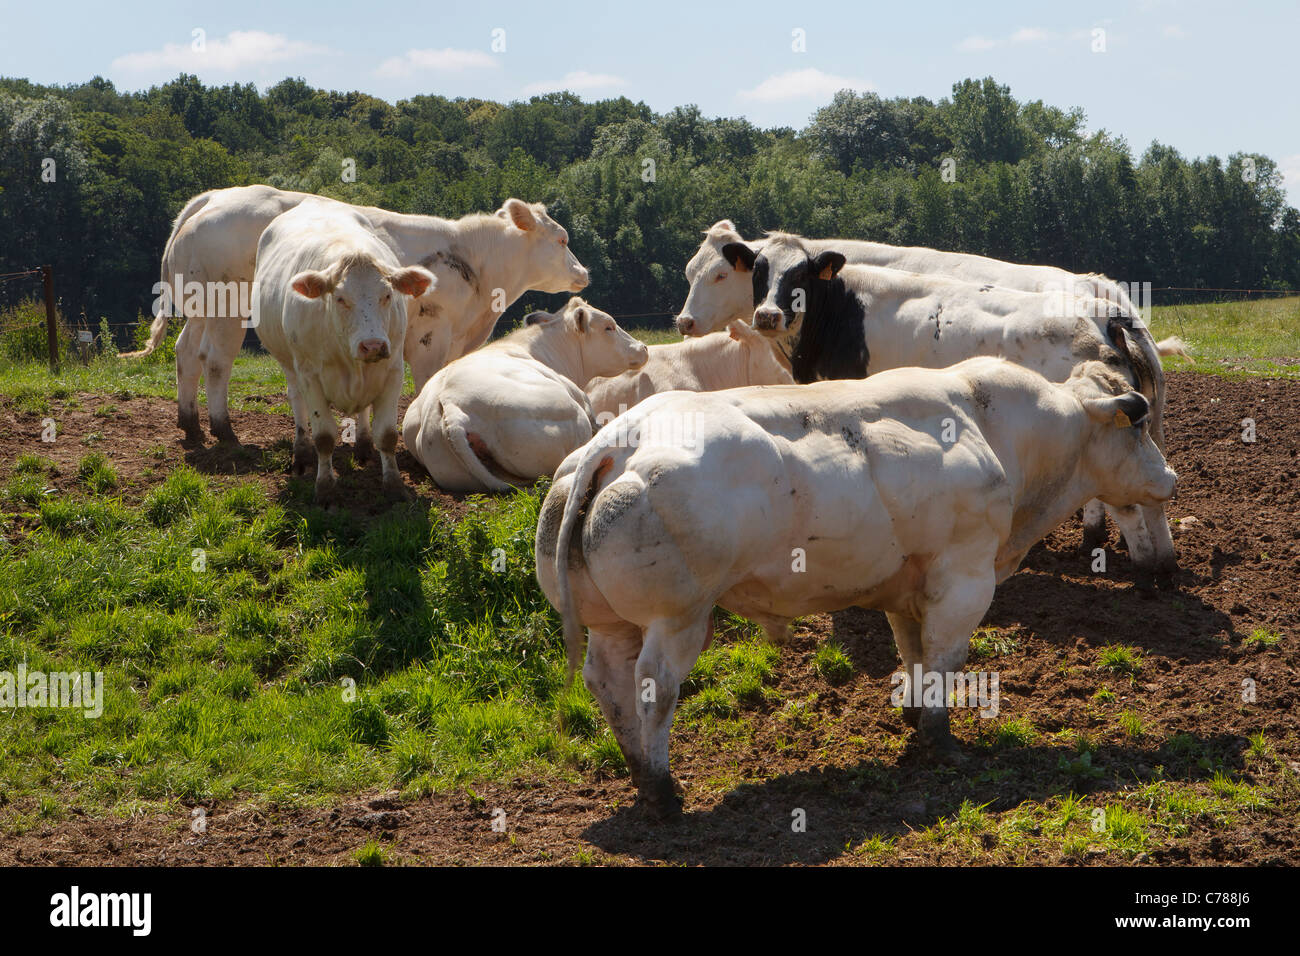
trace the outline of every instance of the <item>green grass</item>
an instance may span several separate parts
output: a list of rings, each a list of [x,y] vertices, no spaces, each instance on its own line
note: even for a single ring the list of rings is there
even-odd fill
[[[1234,375],[1257,374],[1300,379],[1300,297],[1290,296],[1248,301],[1162,306],[1152,309],[1151,330],[1157,339],[1178,335],[1186,343],[1194,359],[1165,358],[1165,368]]]
[[[1269,647],[1274,646],[1280,642],[1282,636],[1276,630],[1263,628],[1254,628],[1250,634],[1243,639],[1243,643],[1250,645],[1256,645],[1264,647]]]
[[[1099,667],[1118,675],[1126,675],[1133,677],[1139,672],[1142,666],[1141,652],[1137,648],[1118,645],[1112,645],[1103,649],[1098,656],[1097,663]]]

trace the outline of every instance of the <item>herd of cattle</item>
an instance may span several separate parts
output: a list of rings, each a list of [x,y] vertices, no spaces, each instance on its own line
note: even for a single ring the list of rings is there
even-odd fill
[[[402,214],[259,185],[204,192],[181,211],[165,249],[161,272],[186,318],[176,345],[179,427],[200,440],[197,387],[204,380],[213,435],[233,441],[226,391],[247,323],[283,368],[295,422],[294,470],[315,469],[318,501],[337,494],[331,458],[339,436],[332,409],[357,417],[356,456],[366,459],[378,444],[386,493],[410,497],[397,466],[398,404],[408,363],[417,393],[401,424],[404,443],[440,487],[452,491],[501,491],[553,475],[536,532],[536,573],[542,589],[562,616],[571,672],[586,653],[583,676],[618,740],[642,803],[656,816],[676,813],[681,803],[669,771],[669,730],[682,681],[711,639],[715,604],[753,620],[780,644],[795,617],[857,606],[885,611],[903,664],[904,716],[926,745],[951,752],[947,701],[922,698],[913,675],[959,673],[998,583],[1014,572],[1033,545],[1082,506],[1088,551],[1104,541],[1106,512],[1120,527],[1141,583],[1171,576],[1177,566],[1164,508],[1176,479],[1164,459],[1162,354],[1181,351],[1181,342],[1155,342],[1122,287],[1103,277],[933,250],[775,233],[747,242],[729,220],[713,224],[685,271],[691,289],[676,323],[685,341],[646,348],[609,316],[576,296],[558,313],[531,312],[521,328],[486,346],[500,314],[526,291],[580,292],[589,278],[546,208],[511,198],[496,212],[453,220]],[[186,296],[192,284],[252,283],[251,315],[209,315],[202,296]],[[162,343],[169,318],[162,312],[154,323],[145,355]]]

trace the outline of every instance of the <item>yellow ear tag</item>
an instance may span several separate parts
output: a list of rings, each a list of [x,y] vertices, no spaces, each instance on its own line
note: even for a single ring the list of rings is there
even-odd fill
[[[1131,427],[1132,423],[1130,419],[1123,410],[1117,410],[1115,414],[1114,421],[1116,426],[1123,428]]]
[[[819,280],[830,280],[834,278],[832,268],[828,263],[818,275]]]

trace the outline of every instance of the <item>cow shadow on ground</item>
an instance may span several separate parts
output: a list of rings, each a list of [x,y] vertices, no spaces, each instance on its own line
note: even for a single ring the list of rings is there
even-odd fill
[[[1104,794],[1166,779],[1207,780],[1219,768],[1241,769],[1249,742],[1240,736],[1177,734],[1154,751],[1135,747],[1101,746],[1086,763],[1070,746],[962,746],[967,759],[958,765],[935,765],[921,749],[909,746],[894,767],[875,759],[844,767],[818,767],[738,786],[711,808],[686,812],[679,821],[653,822],[629,799],[628,805],[583,830],[583,838],[606,852],[684,865],[749,865],[824,864],[875,848],[875,862],[896,863],[914,859],[890,851],[888,842],[911,831],[934,830],[941,844],[946,836],[975,850],[991,851],[1010,834],[968,817],[974,807],[1007,812],[1027,801],[1042,803],[1076,794],[1093,796],[1092,806],[1105,805]],[[1055,817],[1025,818],[1026,828],[1052,832]],[[1057,803],[1043,813],[1063,812]],[[1068,826],[1061,831],[1062,845],[1070,833]]]

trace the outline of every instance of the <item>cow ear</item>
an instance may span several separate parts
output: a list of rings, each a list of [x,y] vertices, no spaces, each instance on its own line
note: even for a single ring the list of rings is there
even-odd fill
[[[300,295],[308,299],[316,299],[330,291],[331,285],[325,272],[308,270],[296,275],[291,279],[291,288]]]
[[[755,251],[744,242],[732,242],[724,245],[721,250],[723,256],[734,269],[739,272],[752,271],[756,257]]]
[[[523,322],[524,326],[537,326],[546,325],[556,319],[557,315],[554,313],[547,313],[543,311],[534,311],[525,316]]]
[[[741,319],[735,319],[728,323],[727,329],[730,338],[743,344],[749,343],[762,338],[761,334],[745,321]]]
[[[834,278],[846,263],[846,257],[838,252],[830,251],[824,251],[813,259],[813,271],[819,280],[829,280]]]
[[[503,218],[508,218],[514,226],[522,231],[529,231],[536,226],[537,221],[531,208],[524,202],[516,198],[508,198],[498,214],[504,214]]]
[[[579,333],[586,333],[589,319],[589,312],[585,306],[580,306],[571,312],[574,323]]]
[[[1090,417],[1095,421],[1123,428],[1132,427],[1141,427],[1147,420],[1150,410],[1150,404],[1140,392],[1130,391],[1118,396],[1085,400],[1083,404]]]
[[[395,291],[407,296],[418,297],[436,286],[436,278],[427,270],[418,266],[414,266],[398,270],[390,276],[390,283]]]

